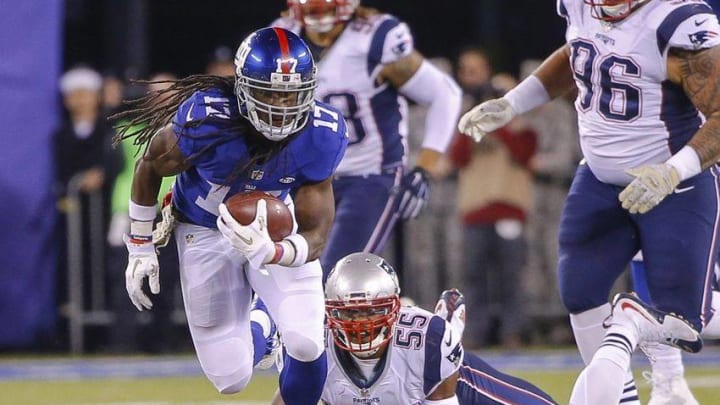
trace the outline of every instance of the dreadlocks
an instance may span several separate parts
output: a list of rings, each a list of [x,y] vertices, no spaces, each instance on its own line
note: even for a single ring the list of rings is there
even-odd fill
[[[129,106],[127,110],[110,116],[109,120],[119,122],[116,126],[117,133],[112,140],[114,146],[127,139],[132,139],[134,145],[147,149],[153,136],[170,122],[179,109],[180,104],[196,92],[212,88],[216,88],[227,94],[234,94],[234,83],[232,77],[224,77],[212,75],[193,75],[179,80],[135,81],[141,84],[171,84],[164,89],[155,92],[149,93],[142,97],[124,102]],[[220,144],[229,141],[239,134],[247,134],[249,130],[256,135],[249,147],[249,151],[252,157],[247,161],[238,163],[226,181],[227,185],[243,174],[256,164],[268,160],[286,144],[287,140],[280,142],[273,142],[254,132],[254,128],[244,119],[240,117],[230,117],[236,121],[229,127],[225,127],[223,131],[227,136],[219,137],[216,141],[190,156],[186,156],[186,162],[190,162],[197,157]],[[211,115],[198,121],[193,121],[184,123],[179,136],[191,136],[185,129],[198,127],[208,120],[216,118]]]
[[[193,75],[182,79],[176,80],[144,81],[135,81],[141,84],[171,84],[166,88],[156,92],[149,93],[142,97],[124,102],[129,106],[128,110],[109,116],[110,120],[118,121],[117,133],[112,141],[115,146],[123,140],[133,138],[133,144],[147,147],[154,134],[168,124],[177,111],[181,103],[195,92],[212,88],[218,88],[224,91],[233,92],[233,83],[231,78],[209,75]]]

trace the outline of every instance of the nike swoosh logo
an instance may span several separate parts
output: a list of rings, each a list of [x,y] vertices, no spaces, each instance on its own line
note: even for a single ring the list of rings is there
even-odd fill
[[[705,23],[708,19],[704,19],[706,20],[703,20],[699,22],[698,21],[694,21],[695,26],[699,26]]]
[[[134,262],[132,273],[133,275],[134,276],[137,270],[139,265],[140,265],[141,261],[140,259],[136,259]]]
[[[623,310],[627,309],[631,309],[635,311],[640,315],[651,322],[656,322],[658,321],[648,317],[640,310],[632,304],[628,303],[624,303],[621,305],[621,309]]]
[[[690,187],[680,188],[676,188],[674,191],[674,193],[678,194],[693,190],[696,187],[694,186],[688,186]]]
[[[236,233],[237,236],[245,243],[249,245],[253,244],[253,239],[252,237],[248,238],[246,238],[241,235]]]
[[[191,105],[188,110],[185,118],[186,120],[186,122],[188,122],[192,121],[192,115],[191,113],[194,106],[194,103],[191,103]]]

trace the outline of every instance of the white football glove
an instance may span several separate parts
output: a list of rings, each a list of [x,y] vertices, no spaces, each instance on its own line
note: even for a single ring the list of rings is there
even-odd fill
[[[258,269],[263,265],[271,261],[275,253],[275,245],[269,235],[267,228],[267,216],[266,201],[260,198],[257,203],[255,220],[248,225],[243,225],[237,222],[232,216],[223,202],[219,206],[219,215],[216,222],[218,229],[227,240],[247,258],[252,268]]]
[[[128,265],[125,274],[127,292],[131,301],[140,312],[144,309],[151,309],[153,305],[149,297],[143,292],[142,287],[144,278],[148,277],[150,289],[153,294],[159,294],[160,290],[159,275],[159,267],[157,255],[154,244],[150,241],[139,243],[125,235],[124,240],[129,253],[128,260]]]
[[[672,193],[680,182],[680,175],[675,167],[667,163],[647,165],[625,171],[635,178],[618,196],[623,208],[627,209],[632,214],[644,214],[656,206],[667,196]]]
[[[504,126],[512,120],[516,115],[509,103],[505,98],[498,98],[481,103],[463,115],[459,121],[458,128],[460,132],[473,138],[476,142],[480,142],[485,135]]]

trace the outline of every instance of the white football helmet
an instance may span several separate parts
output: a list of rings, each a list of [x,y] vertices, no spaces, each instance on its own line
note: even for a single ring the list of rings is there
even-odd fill
[[[360,0],[288,0],[287,3],[291,16],[302,24],[307,30],[324,33],[329,31],[333,28],[335,24],[349,20],[360,3]]]
[[[400,289],[398,279],[394,269],[382,257],[369,253],[353,253],[339,260],[329,274],[325,288],[325,301],[328,326],[333,335],[335,343],[341,348],[350,352],[359,357],[366,358],[373,355],[390,340],[401,305],[399,297]]]
[[[593,17],[609,22],[614,22],[625,18],[638,7],[650,0],[584,0],[584,3],[592,7],[591,13]]]

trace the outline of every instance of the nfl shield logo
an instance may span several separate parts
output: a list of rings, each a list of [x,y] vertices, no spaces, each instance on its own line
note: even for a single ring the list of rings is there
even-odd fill
[[[264,174],[265,173],[261,170],[253,170],[251,173],[250,178],[253,180],[260,180],[263,178]]]

